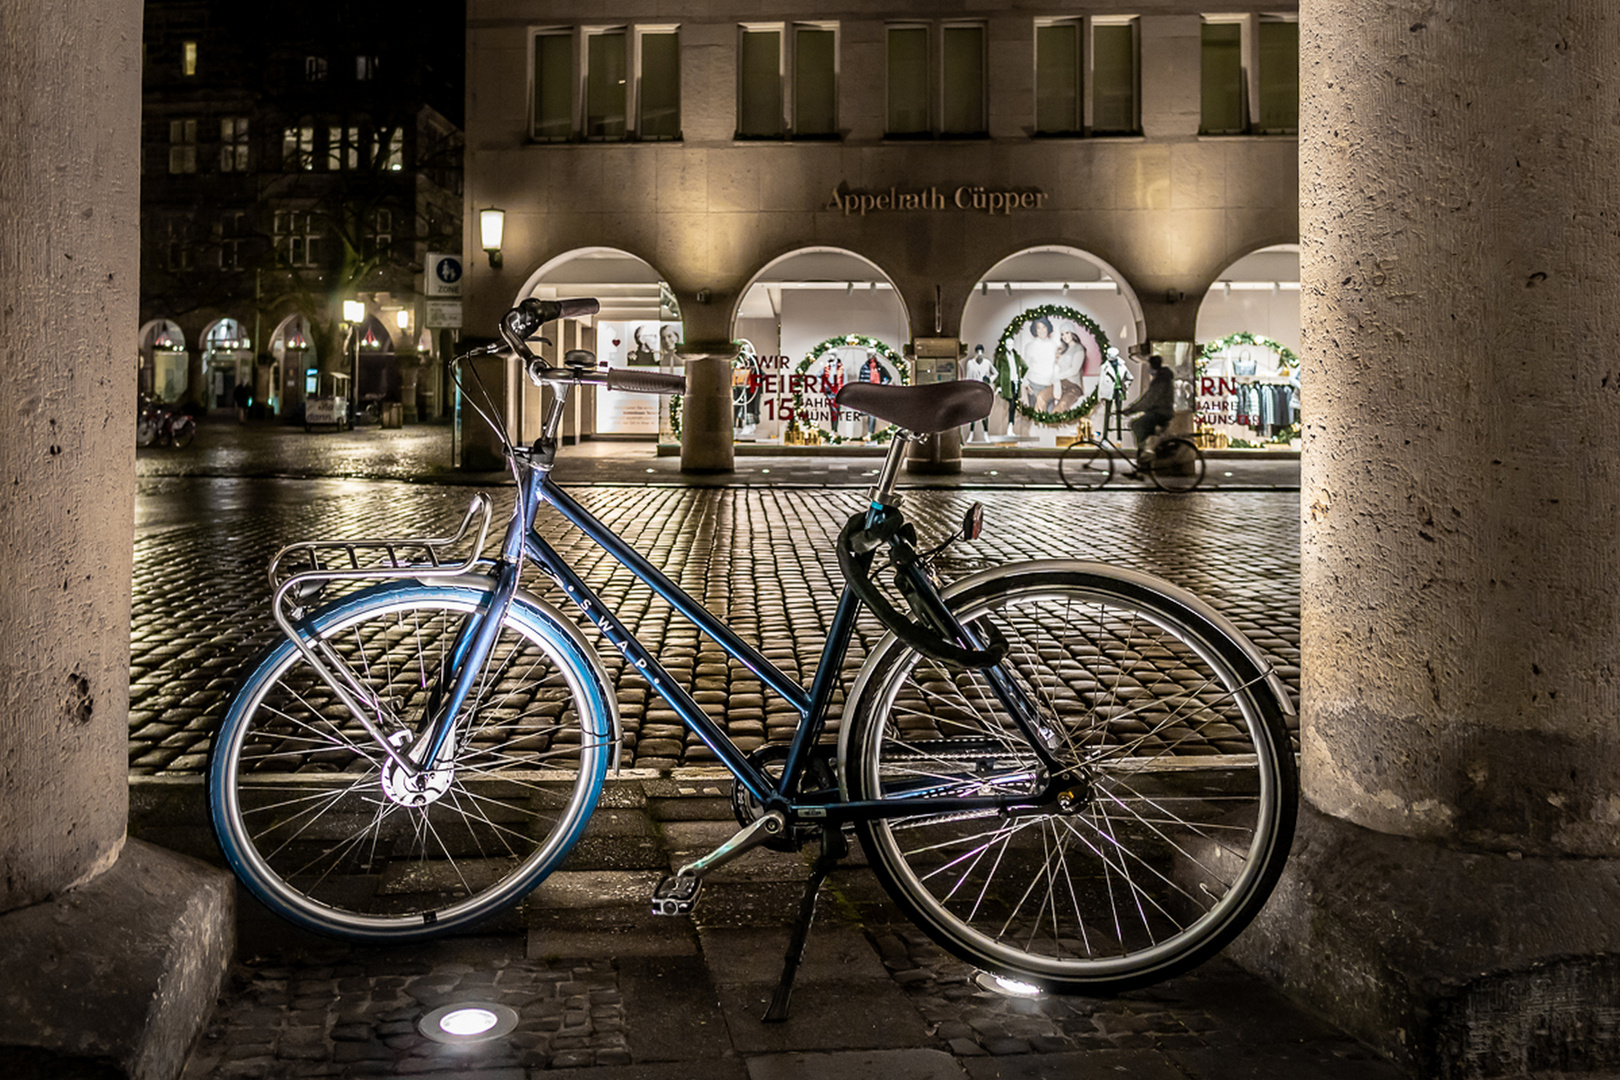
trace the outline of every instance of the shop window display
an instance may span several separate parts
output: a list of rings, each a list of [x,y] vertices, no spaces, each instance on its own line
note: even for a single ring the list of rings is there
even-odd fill
[[[1016,416],[1026,422],[1049,427],[1075,425],[1088,418],[1098,406],[1104,358],[1111,350],[1107,336],[1095,320],[1074,308],[1060,305],[1042,305],[1025,310],[1010,321],[1000,336],[993,359],[995,388]]]
[[[1299,358],[1279,342],[1258,334],[1236,333],[1206,344],[1197,365],[1197,427],[1211,446],[1249,447],[1289,442],[1297,436],[1300,414]]]
[[[861,382],[902,386],[911,383],[910,365],[905,358],[876,337],[850,334],[830,338],[818,344],[799,364],[791,381],[792,397],[786,416],[790,441],[842,444],[848,442],[886,442],[895,431],[892,425],[879,426],[879,421],[871,415],[837,408],[834,397],[846,383]]]

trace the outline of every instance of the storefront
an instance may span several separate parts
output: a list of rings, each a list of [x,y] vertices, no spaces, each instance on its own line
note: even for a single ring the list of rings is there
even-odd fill
[[[202,360],[202,374],[206,390],[203,404],[209,412],[231,412],[235,408],[236,388],[241,385],[246,387],[248,397],[259,397],[254,381],[252,342],[239,322],[231,318],[222,318],[205,330]]]
[[[139,339],[138,366],[138,392],[169,402],[179,402],[187,391],[189,358],[184,333],[176,323],[165,319],[156,319],[142,328]]]
[[[1198,326],[1200,349],[1196,372],[1197,424],[1204,446],[1218,449],[1297,448],[1300,429],[1300,369],[1299,256],[1297,244],[1265,248],[1235,262],[1209,290],[1200,311]]]

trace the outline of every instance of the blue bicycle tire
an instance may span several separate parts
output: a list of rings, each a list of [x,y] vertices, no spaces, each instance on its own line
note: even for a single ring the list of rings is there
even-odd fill
[[[307,929],[359,942],[407,942],[466,929],[519,902],[562,861],[582,833],[600,793],[615,749],[610,691],[567,628],[547,613],[519,601],[508,610],[494,651],[470,699],[451,765],[429,776],[426,795],[413,790],[289,640],[280,642],[262,656],[233,699],[211,749],[207,788],[215,831],[228,862],[243,884],[273,912]],[[413,733],[420,731],[443,660],[462,621],[487,601],[487,589],[405,582],[373,586],[307,616],[301,629],[343,660],[346,677],[368,688],[379,723]]]

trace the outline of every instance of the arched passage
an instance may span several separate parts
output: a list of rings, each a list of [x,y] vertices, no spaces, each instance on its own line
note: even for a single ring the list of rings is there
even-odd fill
[[[878,382],[910,382],[910,368],[903,355],[911,333],[906,309],[889,275],[865,257],[840,248],[812,247],[785,253],[763,266],[742,291],[732,321],[732,337],[747,344],[734,378],[735,429],[739,440],[766,442],[801,441],[866,441],[880,433],[862,417],[840,415],[830,405],[830,395],[844,382],[864,377]]]
[[[1048,446],[1074,437],[1084,424],[1100,429],[1106,413],[1111,420],[1118,411],[1104,407],[1137,381],[1137,365],[1131,351],[1140,342],[1143,324],[1141,304],[1131,288],[1111,265],[1085,251],[1068,246],[1044,246],[1020,251],[996,263],[981,278],[964,305],[961,327],[967,355],[965,375],[993,383],[998,401],[986,427],[963,433],[967,441]]]
[[[585,296],[597,298],[602,308],[595,316],[569,320],[545,333],[555,344],[542,350],[553,361],[569,348],[589,349],[610,367],[638,367],[672,371],[680,369],[676,346],[682,337],[681,312],[670,287],[657,269],[640,257],[620,249],[595,247],[578,249],[557,256],[536,269],[513,299],[514,303],[530,297],[552,299]],[[653,437],[670,431],[667,402],[652,395],[585,391],[573,398],[574,411],[565,421],[565,434],[602,437]],[[542,413],[542,393],[524,382],[516,402],[517,434],[527,440],[537,435]]]
[[[138,338],[138,388],[140,393],[151,394],[162,400],[172,402],[179,401],[187,389],[188,357],[184,332],[176,323],[159,317],[142,326]]]
[[[203,331],[201,360],[204,389],[202,400],[205,408],[211,412],[232,410],[235,406],[235,393],[238,385],[247,385],[249,394],[259,397],[253,382],[254,375],[252,345],[243,326],[235,318],[223,317],[209,324]]]
[[[1291,444],[1297,442],[1300,417],[1300,339],[1299,246],[1289,244],[1266,247],[1239,258],[1221,273],[1204,296],[1197,318],[1197,339],[1201,348],[1197,381],[1198,424],[1216,448]]]
[[[273,407],[277,415],[298,414],[306,398],[325,392],[319,385],[318,368],[319,355],[309,323],[300,314],[293,314],[285,317],[272,332],[269,349],[272,359],[270,383],[274,402]]]

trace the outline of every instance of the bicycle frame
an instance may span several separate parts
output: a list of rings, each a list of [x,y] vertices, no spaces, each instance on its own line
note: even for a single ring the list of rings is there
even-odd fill
[[[418,770],[431,771],[449,740],[457,717],[492,647],[503,614],[517,590],[523,560],[530,561],[555,582],[589,620],[766,811],[780,810],[792,820],[840,822],[938,811],[939,799],[925,794],[875,801],[843,801],[834,790],[795,795],[814,747],[823,733],[836,682],[861,604],[845,585],[808,690],[802,687],[558,486],[549,476],[557,445],[544,435],[531,451],[515,450],[519,477],[519,502],[492,574],[494,585],[488,605],[463,628],[451,651],[453,679],[446,706],[439,711]],[[552,508],[794,708],[800,717],[779,778],[768,775],[750,760],[533,526],[541,503]],[[1046,734],[1035,719],[1037,710],[1011,681],[995,672],[990,679],[1051,778],[1055,772]],[[1037,794],[1021,796],[977,795],[952,798],[952,806],[965,813],[980,811],[1012,812],[1045,805],[1057,797],[1051,780]],[[927,576],[915,571],[913,581],[933,617],[964,640],[974,640],[954,619]],[[904,450],[901,444],[892,449],[883,476],[891,482]],[[883,505],[874,501],[872,514],[881,514]]]

